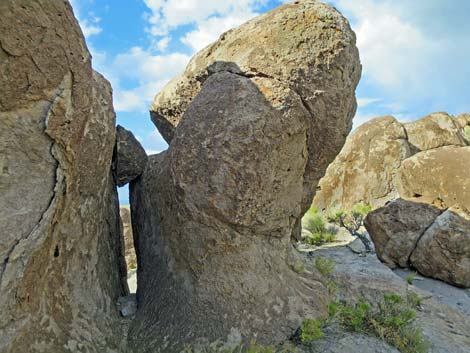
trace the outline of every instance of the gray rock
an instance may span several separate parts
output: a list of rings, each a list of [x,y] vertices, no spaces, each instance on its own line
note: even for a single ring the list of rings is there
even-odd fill
[[[191,343],[200,338],[209,341],[224,340],[235,335],[247,342],[254,338],[261,343],[273,343],[285,339],[305,315],[317,316],[325,313],[327,291],[295,271],[295,255],[291,242],[291,237],[313,195],[313,186],[341,146],[350,127],[355,106],[354,89],[359,78],[360,68],[354,35],[345,19],[331,7],[313,0],[282,6],[222,36],[220,40],[195,57],[182,78],[176,79],[177,91],[164,90],[165,94],[174,97],[164,102],[158,99],[161,115],[171,107],[177,109],[175,115],[165,115],[166,120],[176,119],[179,123],[166,153],[151,157],[141,178],[131,183],[131,206],[139,260],[138,277],[138,294],[139,312],[132,324],[130,348],[139,353],[156,348],[167,353],[177,351],[186,343]],[[180,342],[170,341],[164,337],[178,337]],[[251,61],[238,62],[245,54]]]
[[[121,251],[119,237],[119,212],[116,191],[111,172],[115,122],[110,85],[103,77],[91,70],[91,58],[69,3],[57,0],[6,0],[0,2],[0,120],[0,309],[0,352],[118,352],[121,338],[118,313],[114,304],[117,297],[127,291],[118,265]]]
[[[411,291],[419,295],[422,299],[421,309],[416,311],[417,315],[415,325],[423,330],[423,336],[432,344],[429,353],[467,353],[470,346],[470,338],[467,333],[470,329],[470,320],[465,311],[446,304],[446,300],[435,298],[431,292],[408,285],[406,280],[401,278],[386,266],[380,262],[373,253],[366,256],[358,256],[345,247],[318,250],[314,252],[305,262],[306,272],[313,272],[315,260],[317,256],[331,259],[336,263],[332,277],[337,286],[336,298],[348,302],[356,302],[358,298],[365,298],[368,302],[375,303],[382,298],[384,293],[395,293],[405,297]],[[366,347],[362,346],[355,347],[355,342],[359,342],[364,338],[355,335],[345,334],[341,340],[343,342],[351,342],[351,349],[344,350],[349,353],[362,353]],[[334,336],[326,339],[332,346],[325,349],[336,349],[343,346],[340,342],[336,347],[336,340]],[[380,347],[380,343],[373,338],[369,341],[370,349]],[[393,348],[383,346],[384,352]]]
[[[380,208],[369,213],[365,219],[364,224],[375,246],[376,251],[379,258],[388,265],[392,267],[396,266],[405,267],[409,266],[409,258],[420,238],[426,230],[443,211],[433,206],[427,204],[397,199]]]
[[[115,153],[113,157],[113,168],[116,184],[121,187],[127,184],[142,174],[143,171],[147,162],[147,154],[139,142],[132,133],[119,125],[116,128],[116,142]]]
[[[135,315],[137,311],[137,306],[136,295],[132,294],[124,297],[119,297],[117,305],[120,313],[122,317],[130,317]]]
[[[419,241],[410,258],[411,264],[421,273],[426,276],[439,279],[451,284],[461,287],[470,288],[470,215],[467,211],[455,208],[451,208],[442,213],[426,231]]]

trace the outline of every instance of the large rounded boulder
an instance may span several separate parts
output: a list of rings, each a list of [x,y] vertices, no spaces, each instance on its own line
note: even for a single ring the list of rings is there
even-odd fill
[[[225,34],[215,43],[196,55],[182,75],[174,80],[158,95],[152,107],[153,119],[170,143],[169,149],[160,155],[150,157],[145,172],[131,184],[131,203],[138,259],[138,312],[130,332],[131,348],[138,352],[148,352],[159,347],[162,352],[178,352],[182,345],[200,340],[234,342],[256,340],[261,343],[275,343],[288,337],[304,317],[324,314],[328,296],[326,288],[311,276],[294,271],[295,255],[292,251],[291,237],[300,231],[300,220],[311,201],[316,183],[341,147],[350,128],[356,105],[354,93],[361,71],[354,35],[345,19],[334,8],[315,1],[304,1],[282,6]]]

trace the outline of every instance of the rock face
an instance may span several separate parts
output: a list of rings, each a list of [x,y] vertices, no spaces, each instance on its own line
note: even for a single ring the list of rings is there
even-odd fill
[[[419,239],[425,231],[441,213],[441,210],[428,204],[411,202],[402,199],[398,199],[383,207],[369,213],[365,220],[365,225],[371,237],[376,249],[377,255],[381,260],[392,267],[398,265],[406,268],[409,264],[409,259],[418,242]]]
[[[429,227],[420,239],[410,259],[414,267],[420,271],[423,275],[439,279],[457,286],[470,288],[470,215],[467,211],[453,208],[447,210],[435,220],[431,227]]]
[[[138,141],[131,132],[119,125],[116,127],[116,143],[113,164],[113,168],[116,184],[121,187],[130,182],[142,174],[143,171],[147,162],[147,156],[145,151]]]
[[[397,187],[399,194],[406,198],[419,197],[424,201],[435,204],[440,207],[445,208],[451,207],[455,205],[470,209],[470,163],[470,147],[448,146],[421,152],[404,161],[398,172]]]
[[[407,141],[407,135],[403,126],[391,115],[371,120],[358,128],[347,140],[341,152],[328,168],[324,178],[319,182],[319,189],[314,199],[314,204],[320,210],[332,210],[338,208],[349,208],[358,203],[370,203],[374,206],[380,206],[397,197],[396,189],[394,185],[396,173],[400,166],[402,161],[411,155],[410,147]]]
[[[463,287],[470,287],[470,216],[467,210],[456,208],[451,208],[444,211],[431,205],[398,199],[368,214],[365,220],[365,225],[374,243],[378,257],[389,266],[413,267],[425,276],[440,279],[451,284]]]
[[[131,349],[137,352],[161,351],[166,352],[178,351],[182,344],[202,339],[210,341],[220,339],[248,341],[254,337],[260,343],[275,342],[286,338],[306,314],[317,315],[325,311],[326,289],[297,274],[293,269],[291,238],[305,209],[311,202],[314,185],[343,143],[356,107],[354,91],[359,78],[360,68],[354,35],[345,19],[331,7],[317,2],[304,1],[296,4],[284,5],[225,34],[215,43],[195,56],[182,76],[174,80],[156,99],[153,106],[153,116],[160,130],[171,142],[169,149],[162,154],[150,157],[143,175],[131,183],[131,205],[139,262],[138,273],[139,287],[137,293],[139,308],[130,333]],[[164,337],[182,338],[178,343]]]
[[[127,291],[118,265],[120,255],[118,203],[110,166],[113,152],[115,115],[113,111],[110,85],[103,77],[92,71],[90,58],[80,29],[67,2],[56,0],[1,1],[0,49],[0,250],[0,352],[119,352],[120,336],[115,300]]]
[[[122,232],[124,240],[125,258],[127,269],[133,269],[137,268],[137,260],[134,245],[133,235],[132,228],[130,206],[120,206],[120,214],[122,225]]]
[[[320,182],[318,190],[313,202],[318,209],[327,213],[335,209],[342,208],[348,209],[358,203],[368,203],[375,207],[381,207],[387,202],[399,197],[407,199],[423,196],[422,202],[436,203],[442,197],[446,198],[444,207],[449,207],[457,203],[470,208],[468,180],[463,176],[469,173],[467,145],[470,141],[465,136],[463,130],[467,124],[467,115],[463,114],[455,118],[445,113],[435,113],[411,123],[401,124],[395,118],[388,116],[374,119],[358,127],[348,138],[344,147],[333,163],[329,166],[325,175]]]

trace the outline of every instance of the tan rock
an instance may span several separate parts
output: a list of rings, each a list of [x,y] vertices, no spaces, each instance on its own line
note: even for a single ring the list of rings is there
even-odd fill
[[[423,118],[413,122],[404,124],[407,134],[410,147],[413,151],[423,151],[445,146],[466,146],[467,144],[461,133],[461,129],[454,117],[446,113],[433,113]]]
[[[120,206],[120,214],[122,225],[122,232],[124,239],[125,258],[128,270],[137,268],[137,260],[134,246],[134,242],[132,230],[131,216],[130,207],[128,206]]]
[[[327,213],[339,208],[348,209],[358,203],[368,203],[375,207],[381,207],[388,201],[401,197],[406,199],[415,198],[415,193],[411,191],[415,186],[426,189],[429,181],[431,188],[435,188],[434,184],[435,179],[429,177],[429,169],[433,165],[427,164],[426,169],[422,169],[424,164],[411,162],[418,158],[414,155],[421,151],[439,149],[443,147],[450,146],[466,148],[469,141],[465,136],[461,126],[466,123],[467,115],[463,114],[455,118],[445,113],[434,113],[412,123],[401,124],[390,116],[373,119],[358,127],[348,138],[342,150],[333,163],[329,166],[325,175],[321,180],[316,194],[313,203],[318,209]],[[452,176],[451,172],[437,179],[444,182],[440,191],[446,192],[445,188],[458,189],[461,185],[464,195],[466,182],[462,178],[463,172],[457,172],[459,183]],[[408,177],[402,175],[399,171],[409,167],[413,164],[414,174],[410,178],[412,185],[407,184]],[[462,164],[463,171],[467,171],[467,167],[463,165],[465,159],[449,161],[455,171]],[[444,158],[445,152],[439,152],[440,159]],[[436,197],[435,190],[430,195]],[[423,193],[416,192],[417,196]],[[441,161],[439,165],[447,162]],[[464,149],[460,153],[465,154]],[[448,177],[447,181],[442,180]]]
[[[437,218],[420,239],[410,258],[412,265],[421,273],[426,276],[436,278],[457,286],[470,288],[470,212],[457,208],[450,208]]]
[[[90,57],[77,22],[68,2],[56,0],[8,0],[0,2],[0,123],[0,306],[2,314],[0,318],[0,352],[119,352],[121,336],[115,301],[126,290],[119,267],[120,241],[117,196],[110,169],[114,143],[115,116],[113,111],[111,89],[108,82],[92,71]]]
[[[334,9],[319,2],[303,1],[298,3],[284,5],[225,34],[215,43],[195,56],[183,75],[178,78],[157,97],[152,109],[160,111],[160,118],[177,126],[169,148],[165,153],[150,158],[143,176],[131,184],[131,204],[139,263],[138,272],[139,288],[137,293],[140,313],[132,323],[130,347],[139,353],[155,349],[165,352],[179,352],[182,346],[200,338],[212,341],[238,337],[247,343],[254,338],[261,343],[274,343],[284,340],[305,315],[324,315],[328,292],[310,277],[296,273],[291,258],[295,256],[290,239],[312,197],[314,185],[341,146],[350,127],[355,105],[354,90],[361,70],[354,35],[345,19]],[[179,341],[169,341],[164,337],[179,337]]]
[[[406,139],[407,135],[402,125],[393,116],[376,118],[358,127],[348,138],[341,152],[327,169],[325,177],[321,179],[313,204],[321,211],[331,212],[335,209],[349,209],[358,203],[368,203],[374,206],[381,206],[388,201],[396,198],[397,194],[394,184],[395,174],[402,161],[411,155],[410,149]]]
[[[412,198],[417,197],[424,202],[432,203],[441,208],[447,208],[455,205],[470,209],[470,180],[468,176],[470,175],[470,147],[447,146],[427,151],[420,152],[404,161],[398,171],[396,182],[397,189],[401,197],[406,198]]]

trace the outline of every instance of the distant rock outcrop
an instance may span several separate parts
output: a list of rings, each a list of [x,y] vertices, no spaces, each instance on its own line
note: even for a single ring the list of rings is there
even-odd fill
[[[130,206],[120,206],[120,214],[122,225],[122,232],[124,240],[125,258],[128,271],[129,270],[137,268],[137,260],[134,245],[133,235],[132,228]]]
[[[117,185],[121,187],[127,184],[142,174],[145,168],[147,161],[147,154],[139,142],[132,133],[121,126],[119,124],[116,129],[116,141],[115,152],[113,158],[113,170],[116,182]]]
[[[0,352],[119,352],[122,337],[115,302],[119,296],[126,292],[125,269],[120,268],[119,211],[116,191],[111,172],[111,164],[115,135],[115,116],[112,105],[111,86],[101,75],[92,71],[91,59],[82,34],[68,2],[60,0],[1,0],[0,6],[0,173]]]
[[[195,56],[183,74],[171,82],[157,97],[152,107],[153,120],[171,144],[166,152],[151,157],[142,176],[131,184],[131,204],[139,266],[138,311],[129,335],[134,352],[147,352],[151,349],[163,352],[178,352],[183,344],[202,338],[208,340],[248,341],[252,339],[269,344],[285,339],[304,317],[324,313],[328,290],[311,279],[293,271],[291,236],[300,225],[301,217],[310,204],[316,183],[341,147],[350,128],[356,105],[354,93],[361,71],[354,35],[345,19],[331,7],[314,0],[284,5],[222,35],[218,41]],[[179,343],[165,337],[179,337]]]
[[[388,201],[401,197],[406,198],[422,197],[421,202],[438,204],[442,207],[450,207],[457,204],[470,208],[470,188],[468,178],[470,167],[467,162],[470,156],[469,137],[464,132],[465,127],[470,125],[470,117],[465,114],[455,117],[442,113],[435,113],[414,122],[402,124],[390,116],[373,119],[357,128],[348,138],[344,147],[333,163],[329,166],[325,175],[320,182],[313,203],[320,211],[328,212],[340,208],[348,209],[357,203],[368,203],[375,207],[381,207]]]
[[[453,207],[444,211],[432,205],[399,199],[389,203],[385,206],[369,213],[365,220],[365,225],[374,243],[379,258],[389,266],[413,267],[425,276],[436,278],[460,287],[470,287],[470,214],[466,210]]]

